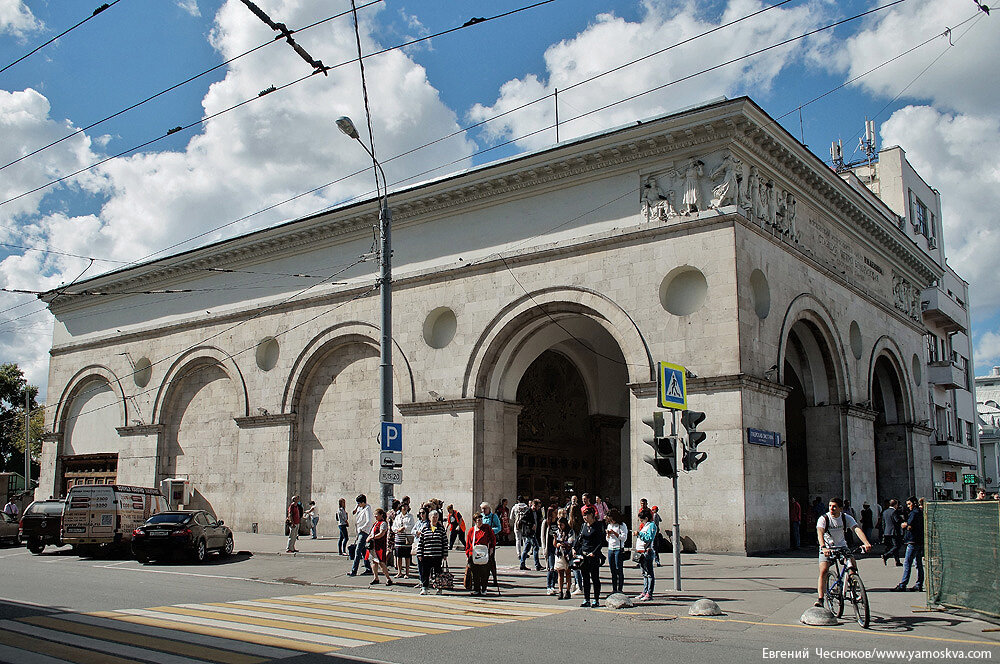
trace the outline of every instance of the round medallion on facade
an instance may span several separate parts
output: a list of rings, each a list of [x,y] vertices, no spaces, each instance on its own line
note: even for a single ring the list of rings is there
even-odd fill
[[[259,368],[265,371],[269,371],[276,366],[279,356],[279,345],[277,340],[273,337],[266,337],[258,343],[256,351],[256,362]]]
[[[151,361],[146,357],[141,357],[135,362],[133,376],[134,383],[141,388],[149,384],[152,373],[152,368]]]
[[[449,307],[439,307],[428,313],[423,326],[423,336],[426,343],[432,348],[441,349],[448,345],[454,338],[457,328],[457,319],[455,314]]]
[[[922,377],[922,371],[921,373],[922,364],[920,359],[917,354],[913,354],[911,362],[913,375],[916,385],[921,385]]]
[[[855,321],[852,321],[850,327],[849,333],[850,341],[850,345],[852,353],[856,359],[860,360],[863,352],[863,345],[862,336],[859,324]]]
[[[770,308],[770,293],[768,280],[761,270],[755,268],[750,277],[750,282],[753,304],[755,311],[760,319],[764,319],[768,316]]]
[[[671,271],[662,281],[659,290],[660,303],[666,311],[676,316],[687,316],[698,310],[705,303],[708,288],[707,281],[703,273],[696,268],[689,266],[681,266]]]

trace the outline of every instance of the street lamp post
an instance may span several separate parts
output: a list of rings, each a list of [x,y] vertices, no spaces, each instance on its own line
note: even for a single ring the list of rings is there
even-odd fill
[[[347,136],[356,140],[370,156],[375,167],[376,194],[379,198],[380,280],[381,323],[380,332],[380,422],[393,422],[393,385],[391,339],[392,308],[391,271],[391,213],[388,202],[387,180],[381,165],[372,151],[361,141],[358,131],[350,118],[344,116],[336,120],[337,127]],[[381,482],[382,508],[388,512],[393,501],[393,484]],[[378,177],[379,172],[382,176],[382,190],[379,194]]]

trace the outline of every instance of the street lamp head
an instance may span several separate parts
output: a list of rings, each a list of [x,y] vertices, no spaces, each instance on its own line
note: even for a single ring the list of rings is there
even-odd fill
[[[359,139],[359,134],[354,124],[350,118],[346,116],[342,116],[336,120],[336,124],[342,133],[353,139]]]

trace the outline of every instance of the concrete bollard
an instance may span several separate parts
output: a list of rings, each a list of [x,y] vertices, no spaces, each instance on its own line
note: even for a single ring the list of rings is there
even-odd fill
[[[703,598],[698,600],[692,604],[688,611],[689,615],[696,616],[719,616],[724,614],[718,604],[712,600]]]
[[[604,604],[607,608],[616,609],[632,608],[635,605],[629,597],[622,593],[613,593],[607,597]]]
[[[826,607],[810,607],[801,615],[800,622],[807,625],[819,626],[838,625],[838,620]]]

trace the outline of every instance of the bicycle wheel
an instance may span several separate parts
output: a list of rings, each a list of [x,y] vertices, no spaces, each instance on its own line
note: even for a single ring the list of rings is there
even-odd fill
[[[864,628],[868,627],[870,623],[870,616],[869,603],[865,587],[858,572],[851,571],[846,581],[846,585],[848,596],[853,606],[857,623]]]
[[[839,574],[830,574],[832,581],[828,586],[825,595],[826,608],[832,613],[839,618],[843,615],[844,605],[844,598],[843,589],[839,581],[840,577]]]

